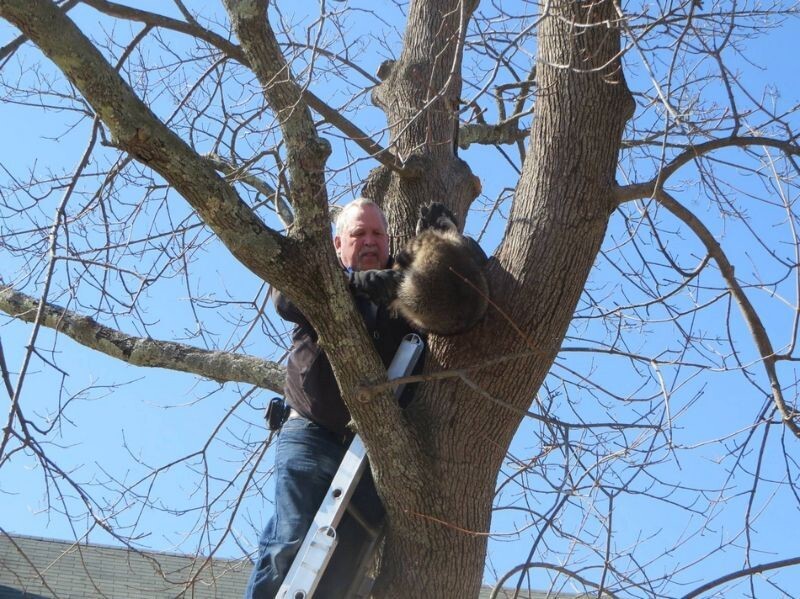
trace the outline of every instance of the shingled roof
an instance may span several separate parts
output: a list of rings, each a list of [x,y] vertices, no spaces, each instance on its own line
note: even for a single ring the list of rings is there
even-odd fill
[[[92,544],[85,544],[27,536],[6,534],[0,531],[0,599],[240,599],[243,595],[252,564],[247,560],[206,559],[201,557],[159,552],[139,552],[126,548]],[[521,591],[517,599],[562,599],[586,597],[586,595],[531,593]],[[513,591],[501,590],[497,599],[510,599],[515,596]],[[478,599],[489,599],[492,590],[484,586]]]
[[[179,598],[206,599],[242,598],[251,566],[250,561],[217,559],[209,560],[192,556],[155,552],[140,553],[129,549],[91,544],[80,544],[50,539],[0,534],[0,599],[42,598],[75,599],[167,599]]]

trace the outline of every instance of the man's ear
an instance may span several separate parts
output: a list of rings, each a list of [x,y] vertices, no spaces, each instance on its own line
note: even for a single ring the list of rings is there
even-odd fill
[[[341,242],[341,238],[339,235],[335,235],[333,241],[335,249],[338,255],[340,249],[342,244]]]

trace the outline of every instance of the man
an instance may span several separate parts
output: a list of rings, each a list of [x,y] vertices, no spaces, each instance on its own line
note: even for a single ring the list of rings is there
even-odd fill
[[[275,469],[275,513],[263,532],[259,544],[259,553],[244,599],[272,599],[280,587],[324,497],[352,438],[347,426],[350,416],[343,402],[328,359],[317,343],[317,335],[303,315],[279,292],[274,297],[277,312],[285,319],[295,323],[292,349],[288,361],[284,396],[291,411],[278,436]],[[413,331],[403,319],[392,316],[386,305],[394,290],[395,278],[377,269],[385,269],[390,265],[389,246],[385,216],[372,200],[358,198],[344,207],[337,219],[334,245],[340,261],[348,274],[355,301],[385,365],[389,365],[404,336]],[[363,478],[353,498],[363,515],[373,523],[380,521],[383,510],[369,475]],[[314,597],[337,597],[348,582],[350,564],[338,564],[334,561],[328,567],[334,577],[324,577]],[[340,530],[340,548],[337,552],[345,561],[355,552],[346,550],[347,534]],[[339,571],[345,579],[335,577]]]

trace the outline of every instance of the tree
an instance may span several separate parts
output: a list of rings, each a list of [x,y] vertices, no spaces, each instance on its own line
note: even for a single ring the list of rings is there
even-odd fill
[[[33,324],[34,335],[19,373],[2,368],[12,406],[0,446],[0,467],[20,451],[33,451],[50,475],[70,482],[69,473],[47,457],[47,441],[53,430],[37,420],[22,391],[30,360],[55,370],[59,366],[33,343],[41,326],[129,363],[188,371],[206,378],[279,390],[280,366],[241,351],[244,343],[270,327],[263,294],[226,290],[228,301],[203,296],[192,262],[219,243],[261,283],[273,285],[292,298],[317,328],[357,427],[366,442],[389,522],[376,594],[383,597],[475,596],[480,585],[493,511],[520,510],[533,532],[527,558],[508,573],[532,576],[533,584],[624,596],[697,596],[706,590],[783,588],[800,555],[765,555],[774,537],[758,537],[758,515],[777,510],[791,529],[798,505],[796,333],[798,320],[797,105],[786,106],[775,89],[756,92],[741,72],[758,36],[796,18],[797,4],[737,5],[691,1],[624,6],[617,2],[479,3],[473,0],[416,0],[393,7],[405,16],[402,41],[386,36],[394,23],[369,4],[326,2],[306,21],[265,0],[224,0],[225,17],[206,6],[195,12],[177,0],[162,14],[103,1],[0,0],[0,15],[20,31],[1,52],[5,100],[64,113],[66,126],[89,133],[88,146],[73,172],[10,175],[3,194],[3,312]],[[481,218],[486,229],[502,214],[506,225],[489,267],[492,306],[484,322],[464,336],[430,339],[424,386],[405,415],[394,405],[385,374],[351,302],[331,247],[329,201],[358,191],[364,178],[363,193],[385,206],[395,247],[411,236],[418,207],[443,198],[459,217]],[[197,327],[191,340],[150,338],[148,311],[173,273],[185,279]],[[707,418],[698,405],[718,414],[726,409],[698,383],[735,376],[742,419]],[[625,521],[643,505],[668,510],[664,529],[630,532]],[[716,480],[684,480],[682,460],[718,459]],[[134,540],[110,524],[84,485],[71,481],[97,524],[130,543]],[[207,307],[231,317],[221,342],[196,314]],[[253,471],[264,449],[250,446],[241,493],[253,489]],[[110,27],[95,41],[78,24],[101,16]],[[741,514],[734,533],[714,530],[726,509]],[[119,501],[156,503],[126,481]],[[525,459],[510,450],[516,434],[534,452]],[[363,38],[349,32],[358,18],[367,21]],[[745,497],[741,512],[729,494]]]

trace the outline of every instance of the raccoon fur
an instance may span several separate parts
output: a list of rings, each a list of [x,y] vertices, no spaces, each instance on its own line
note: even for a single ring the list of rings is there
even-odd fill
[[[488,286],[484,270],[487,257],[476,241],[459,233],[453,214],[442,204],[434,203],[420,209],[421,216],[417,225],[417,234],[396,257],[393,268],[400,276],[395,299],[390,306],[420,331],[441,335],[455,335],[467,331],[481,320],[488,307]]]

